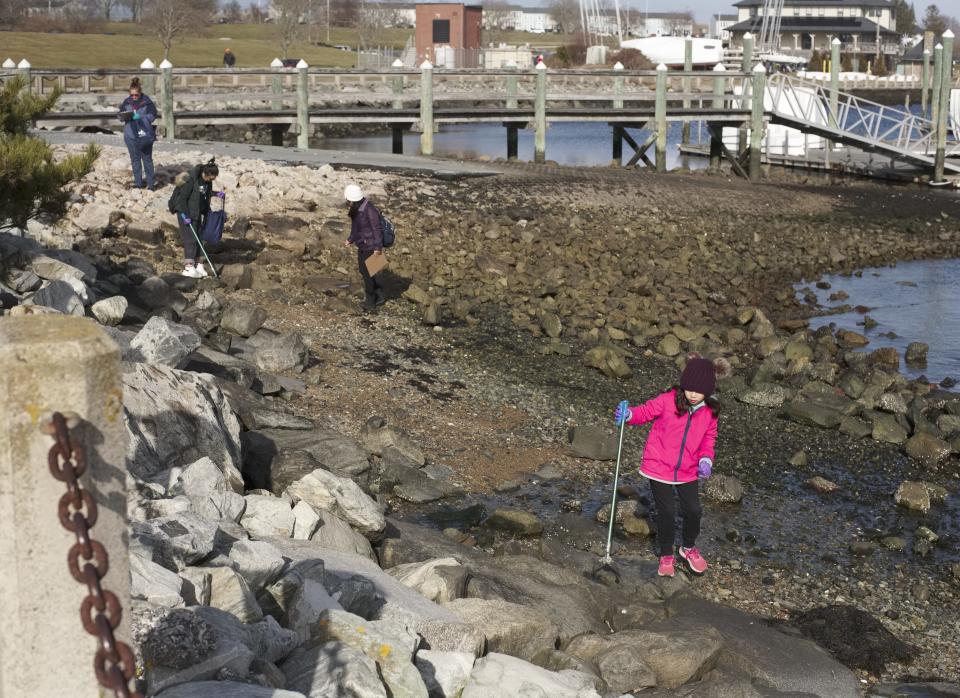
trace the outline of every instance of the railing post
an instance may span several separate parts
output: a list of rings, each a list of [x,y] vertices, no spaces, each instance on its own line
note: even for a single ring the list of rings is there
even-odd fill
[[[434,121],[433,116],[433,65],[426,59],[421,65],[421,89],[420,110],[421,132],[421,154],[425,156],[433,156]]]
[[[8,58],[3,61],[2,66],[3,70],[8,71],[15,70],[17,65],[16,62],[9,58]]]
[[[934,48],[934,60],[933,83],[931,97],[931,121],[933,122],[934,138],[939,117],[940,95],[940,89],[943,73],[943,62],[944,52],[942,43],[938,43]]]
[[[717,124],[711,128],[710,157],[710,168],[714,171],[719,171],[721,167],[722,149],[722,125]],[[726,82],[724,74],[726,70],[722,63],[718,63],[714,68],[713,104],[713,108],[719,110],[724,108],[724,97],[726,89]]]
[[[753,57],[753,35],[749,32],[744,35],[742,42],[743,50],[741,65],[741,72],[750,73],[752,69]],[[747,149],[747,128],[744,126],[740,128],[738,135],[738,153],[742,154]],[[750,93],[750,81],[747,79],[743,81],[742,98],[741,107],[746,109]]]
[[[154,95],[156,92],[156,66],[151,59],[147,58],[141,63],[140,68],[143,74],[143,90],[149,95]]]
[[[308,65],[302,58],[296,66],[298,72],[297,91],[297,106],[298,128],[297,148],[305,150],[309,148],[310,125],[309,124],[309,86]]]
[[[534,159],[536,163],[545,163],[547,119],[546,121],[546,96],[547,92],[546,65],[541,62],[536,65],[535,126]]]
[[[281,72],[283,68],[283,63],[278,57],[271,61],[270,66],[273,71],[271,78],[271,92],[274,96],[271,105],[271,110],[276,111],[282,110],[283,77]]]
[[[662,63],[656,67],[655,125],[656,131],[655,158],[655,168],[658,173],[666,172],[667,123],[666,108],[667,74],[667,66]]]
[[[840,52],[841,41],[835,37],[831,43],[830,87],[830,125],[835,128],[842,128],[843,125],[838,123],[839,90]]]
[[[948,28],[942,35],[943,52],[942,69],[938,118],[936,124],[936,148],[934,172],[934,182],[943,182],[945,159],[945,152],[947,137],[947,119],[950,109],[950,96],[953,83],[952,76],[952,63],[954,40],[954,33]]]
[[[392,91],[394,96],[393,101],[393,106],[394,110],[403,110],[403,93],[405,77],[399,74],[393,77]],[[403,126],[395,123],[392,127],[392,150],[393,154],[403,154]],[[399,58],[393,62],[392,67],[395,69],[403,69],[403,63]]]
[[[33,90],[31,71],[31,65],[28,60],[24,58],[17,65],[18,74],[22,77],[25,83],[25,90],[30,94]]]
[[[175,137],[176,131],[174,109],[173,78],[173,65],[166,59],[159,65],[162,72],[161,86],[162,84],[161,97],[162,122],[164,126],[164,137],[172,141]]]
[[[921,85],[921,115],[925,116],[927,114],[928,96],[928,90],[930,86],[930,59],[931,57],[929,49],[924,49],[923,54]]]
[[[766,81],[766,72],[763,64],[758,64],[752,71],[752,98],[749,165],[749,178],[753,180],[759,179],[761,166],[761,148],[763,133],[764,101]]]
[[[684,71],[688,73],[692,71],[693,67],[692,61],[693,55],[693,40],[692,36],[686,36],[684,43]],[[686,119],[682,125],[682,133],[681,137],[682,145],[689,145],[690,141],[690,122]],[[685,94],[689,94],[692,88],[690,77],[684,77],[682,81],[682,89]],[[683,102],[683,106],[685,111],[689,110],[691,103],[689,97],[684,97]]]
[[[517,109],[519,105],[518,98],[518,77],[515,73],[517,66],[514,61],[510,61],[506,68],[512,72],[506,76],[505,81],[506,91],[507,97],[505,105],[507,109]]]
[[[78,480],[97,505],[98,517],[90,536],[104,545],[110,564],[102,586],[117,596],[122,609],[121,623],[114,632],[117,641],[129,644],[130,603],[125,475],[127,434],[123,415],[120,352],[110,337],[89,319],[59,316],[5,318],[0,325],[0,414],[4,427],[0,432],[0,541],[0,603],[4,612],[4,631],[0,639],[0,696],[105,696],[94,675],[94,657],[99,643],[82,628],[80,608],[89,591],[68,572],[68,551],[76,544],[76,535],[63,528],[57,516],[58,503],[68,490],[65,483],[54,479],[46,463],[53,440],[40,427],[56,410],[78,423],[71,428],[71,441],[85,450],[88,470]]]
[[[624,109],[624,103],[623,95],[624,87],[624,76],[623,78],[624,65],[618,61],[613,67],[613,69],[616,73],[613,79],[613,91],[614,95],[613,100],[613,109]]]

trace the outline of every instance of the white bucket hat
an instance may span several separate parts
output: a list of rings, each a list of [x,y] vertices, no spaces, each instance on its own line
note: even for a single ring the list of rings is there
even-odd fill
[[[364,198],[364,194],[359,186],[355,184],[350,184],[345,188],[344,195],[345,199],[350,202],[356,202],[360,201]]]

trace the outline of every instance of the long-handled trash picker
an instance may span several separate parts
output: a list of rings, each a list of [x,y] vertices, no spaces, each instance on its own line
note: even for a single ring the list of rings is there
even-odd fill
[[[592,573],[593,578],[598,578],[601,572],[609,572],[613,574],[618,584],[622,580],[619,570],[614,566],[611,555],[612,540],[614,525],[616,517],[616,508],[620,467],[624,434],[626,423],[625,416],[620,426],[615,473],[612,490],[612,497],[609,518],[608,532],[605,553],[599,560]],[[619,405],[621,412],[625,413],[630,405],[625,399]]]
[[[200,249],[210,268],[213,274],[214,278],[218,278],[218,275],[212,262],[207,254],[200,238],[194,226],[192,220],[188,225],[196,240]]]

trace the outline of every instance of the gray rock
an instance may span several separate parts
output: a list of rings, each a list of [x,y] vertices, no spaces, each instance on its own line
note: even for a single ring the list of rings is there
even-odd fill
[[[82,317],[85,313],[83,302],[71,284],[65,281],[58,280],[50,283],[35,293],[31,300],[34,305],[42,306],[54,309],[63,314]]]
[[[780,408],[792,395],[792,391],[780,385],[771,383],[761,383],[744,392],[738,396],[739,400],[744,403],[767,408]]]
[[[871,435],[873,430],[872,424],[858,417],[852,415],[848,415],[843,418],[840,425],[840,431],[855,438],[864,438]]]
[[[598,426],[578,426],[571,429],[569,436],[572,451],[578,457],[604,461],[615,460],[617,447],[617,437],[606,428]]]
[[[294,515],[294,528],[292,538],[299,540],[310,540],[321,525],[321,519],[319,515],[310,505],[303,501],[296,503],[292,510]]]
[[[949,443],[927,432],[918,432],[905,443],[905,451],[910,457],[920,461],[926,465],[931,466],[938,464],[949,458],[952,449]]]
[[[612,647],[629,647],[639,660],[653,672],[657,687],[670,689],[677,688],[701,676],[713,666],[724,645],[724,638],[717,630],[707,627],[697,631],[664,627],[660,629],[628,630],[617,633],[607,638]],[[599,653],[596,659],[599,663],[606,653]],[[642,673],[638,678],[645,679]]]
[[[443,607],[459,615],[466,623],[475,627],[485,636],[487,652],[500,652],[532,661],[540,652],[554,649],[560,631],[550,618],[527,607],[505,601],[474,598],[464,598],[445,603]]]
[[[738,503],[743,500],[744,490],[743,486],[735,476],[731,476],[720,474],[715,474],[707,480],[704,486],[705,497],[711,501],[722,503]]]
[[[441,558],[421,563],[411,563],[391,568],[388,573],[405,585],[415,590],[432,601],[439,603],[455,600],[464,596],[468,574],[467,570],[454,558]]]
[[[28,270],[12,270],[7,275],[6,282],[15,293],[22,294],[28,293],[36,290],[42,285],[42,281],[40,277],[33,272]]]
[[[199,681],[179,685],[168,689],[157,695],[156,698],[304,698],[304,693],[266,687],[253,684],[239,683],[231,681]]]
[[[188,668],[208,658],[216,650],[218,639],[215,627],[190,610],[178,609],[171,611],[160,608],[151,608],[145,612],[135,613],[131,624],[133,636],[140,648],[145,662],[150,666],[162,667],[175,670]],[[136,611],[141,610],[134,605]]]
[[[208,606],[201,606],[190,609],[214,629],[221,642],[232,642],[243,646],[260,659],[273,663],[279,662],[289,655],[298,645],[298,639],[296,633],[280,626],[274,618],[267,616],[261,622],[245,623],[230,613]]]
[[[842,416],[839,412],[827,406],[809,399],[801,398],[787,403],[783,409],[784,415],[796,422],[827,428],[834,428],[840,425]]]
[[[170,570],[180,570],[203,559],[213,551],[214,543],[218,528],[217,524],[208,521],[191,512],[183,512],[174,517],[166,518],[156,518],[146,522],[133,522],[131,527],[132,539],[131,547],[142,546],[152,561],[157,563]]]
[[[309,350],[300,333],[284,333],[269,338],[258,345],[255,352],[254,362],[260,369],[275,373],[282,373],[290,371],[301,372],[309,365]]]
[[[122,296],[114,296],[98,301],[91,306],[91,312],[98,322],[104,325],[113,326],[119,325],[122,321],[126,313],[128,306],[128,302],[126,298]]]
[[[383,514],[379,506],[353,481],[321,469],[317,469],[289,486],[286,492],[294,503],[305,501],[316,510],[330,511],[338,515],[367,537],[375,539],[383,532],[385,525]]]
[[[267,486],[276,493],[281,493],[291,484],[321,467],[341,475],[350,476],[362,474],[370,468],[366,453],[355,440],[330,429],[318,428],[305,431],[300,430],[270,429],[246,432],[244,436],[244,446],[246,455],[245,472],[252,482]]]
[[[905,354],[905,361],[908,365],[919,366],[925,365],[927,361],[927,356],[929,349],[929,345],[921,342],[911,342],[907,347]]]
[[[485,526],[523,537],[535,537],[541,535],[544,529],[542,521],[533,513],[518,509],[506,507],[498,507],[487,519],[484,523]]]
[[[267,318],[267,312],[261,307],[247,303],[235,302],[226,307],[219,325],[228,331],[243,337],[249,337],[256,333],[263,325]]]
[[[340,642],[315,643],[296,650],[281,666],[287,681],[287,688],[298,691],[308,698],[387,698],[387,693],[379,677],[376,664],[362,652]]]
[[[345,521],[334,513],[329,511],[320,510],[316,512],[320,519],[318,527],[309,540],[325,548],[360,556],[370,560],[376,561],[376,556],[368,539],[356,531]],[[306,502],[300,502],[298,506]]]
[[[881,395],[877,402],[877,408],[884,411],[896,414],[907,414],[908,410],[907,402],[901,394],[889,392]]]
[[[433,479],[425,472],[418,468],[398,461],[407,461],[401,456],[397,458],[392,457],[390,447],[384,452],[388,455],[381,462],[379,493],[384,494],[392,493],[405,501],[416,503],[426,503],[436,501],[445,497],[462,493],[462,489],[446,481]]]
[[[151,276],[143,281],[136,290],[137,299],[146,307],[152,310],[171,309],[181,315],[186,309],[188,304],[184,295],[172,287],[159,277]]]
[[[252,494],[246,496],[247,506],[240,523],[252,535],[258,538],[279,537],[291,537],[294,529],[295,519],[289,500],[273,496]]]
[[[81,209],[79,213],[73,220],[74,224],[81,230],[87,233],[100,233],[106,230],[110,227],[113,210],[105,204],[95,203],[87,203]]]
[[[551,672],[512,656],[494,652],[477,661],[461,698],[516,698],[521,695],[525,698],[600,698],[600,694],[595,690],[593,677],[573,671]]]
[[[171,608],[184,606],[184,601],[182,594],[183,580],[175,573],[149,560],[136,555],[130,555],[130,589],[131,597],[135,599],[141,599],[153,605]]]
[[[252,589],[262,589],[276,580],[281,574],[284,569],[286,562],[283,556],[275,546],[266,541],[240,540],[230,544],[229,549],[225,551],[233,569],[242,576]]]
[[[52,281],[62,281],[75,280],[92,282],[96,277],[96,271],[94,267],[92,276],[84,273],[84,271],[63,261],[55,259],[46,255],[41,255],[34,258],[31,262],[31,270],[41,279]]]
[[[139,352],[146,363],[160,364],[175,368],[185,365],[187,357],[200,346],[201,339],[192,328],[175,323],[158,316],[153,316],[131,341],[131,348]]]
[[[157,365],[133,364],[125,365],[122,380],[124,389],[123,404],[129,436],[127,455],[128,467],[135,476],[143,480],[176,465],[186,465],[206,456],[220,466],[232,488],[243,487],[239,468],[241,461],[240,426],[221,391],[210,378]]]
[[[560,337],[563,331],[563,325],[558,315],[554,313],[545,313],[541,319],[541,326],[547,336],[555,339]]]
[[[209,606],[231,614],[244,623],[253,623],[263,619],[263,614],[254,596],[245,580],[235,570],[225,567],[208,568],[211,578],[210,597]]]
[[[616,644],[598,653],[593,659],[601,677],[614,694],[621,694],[645,689],[657,685],[657,676],[644,660],[646,655],[646,649],[632,644]]]
[[[872,436],[874,440],[897,445],[903,445],[907,440],[907,431],[897,420],[893,415],[878,412],[873,414],[872,422],[873,422]]]
[[[190,497],[203,497],[231,490],[224,474],[218,466],[208,457],[203,457],[179,470],[175,481],[168,490],[168,496],[186,495]],[[242,482],[239,483],[242,489]]]
[[[912,481],[904,481],[899,486],[894,496],[895,503],[905,508],[926,514],[930,509],[931,505],[931,501],[929,489],[924,483]]]
[[[621,353],[613,347],[605,346],[598,346],[588,351],[584,357],[584,362],[587,366],[598,369],[605,375],[612,378],[627,378],[632,375],[632,371],[625,361]]]
[[[444,652],[432,650],[420,650],[415,657],[415,663],[427,688],[430,698],[459,698],[468,681],[475,662],[474,654],[455,652]]]
[[[426,461],[424,454],[420,449],[404,431],[388,424],[384,418],[376,416],[369,418],[361,430],[360,443],[371,453],[381,457],[388,448],[396,449],[412,464],[418,467],[422,467]]]
[[[229,521],[235,523],[239,523],[246,509],[246,501],[242,495],[232,491],[216,492],[209,495],[189,498],[191,508],[195,513],[204,518],[216,522]]]

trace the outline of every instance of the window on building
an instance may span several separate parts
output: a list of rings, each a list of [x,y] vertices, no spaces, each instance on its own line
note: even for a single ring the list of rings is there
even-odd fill
[[[799,17],[801,14],[800,8],[799,7],[795,7],[793,11],[794,16],[795,16]]]
[[[446,44],[450,42],[450,20],[433,20],[433,36],[432,40],[434,44]]]
[[[837,13],[838,13],[837,16],[842,18],[845,14],[845,12],[844,8],[840,7],[842,8],[838,8]]]
[[[806,15],[809,17],[813,15],[813,10],[811,7],[807,7],[806,10]]]
[[[821,17],[825,16],[825,8],[823,7],[819,7],[818,9],[818,13]]]

